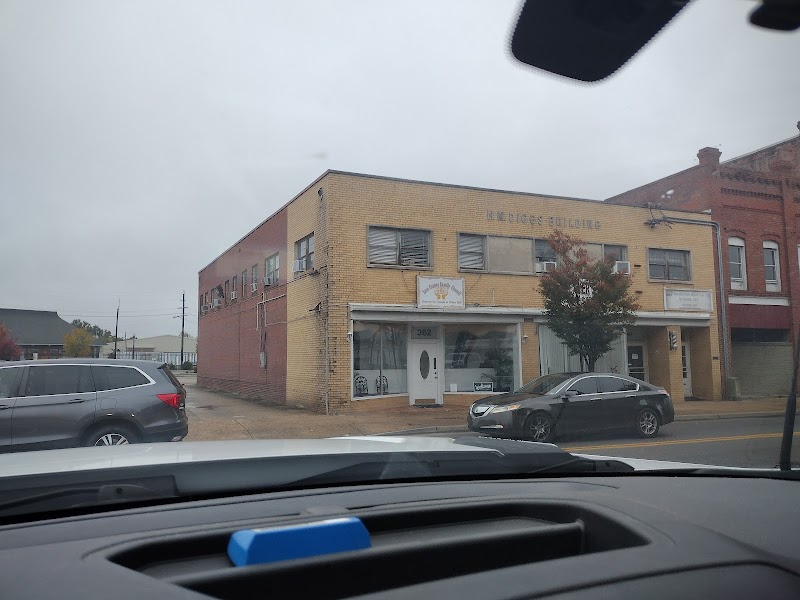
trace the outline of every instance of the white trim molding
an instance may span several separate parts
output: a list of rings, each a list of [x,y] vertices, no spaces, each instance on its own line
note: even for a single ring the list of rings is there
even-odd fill
[[[779,306],[789,306],[789,299],[786,297],[768,297],[748,296],[730,295],[728,299],[730,304],[745,305]]]
[[[545,310],[540,308],[506,307],[481,307],[469,306],[464,309],[449,310],[443,309],[420,309],[414,304],[392,304],[350,303],[351,320],[397,322],[473,322],[479,318],[481,322],[518,323],[525,318],[531,318],[540,323],[546,323]],[[711,314],[706,312],[652,311],[638,311],[635,325],[644,326],[660,326],[668,323],[683,326],[706,327],[710,325]]]

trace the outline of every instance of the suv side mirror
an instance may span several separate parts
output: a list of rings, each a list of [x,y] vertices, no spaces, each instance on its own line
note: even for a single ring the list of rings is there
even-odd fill
[[[580,394],[577,391],[573,390],[568,390],[564,392],[562,396],[562,400],[567,401],[571,398]]]

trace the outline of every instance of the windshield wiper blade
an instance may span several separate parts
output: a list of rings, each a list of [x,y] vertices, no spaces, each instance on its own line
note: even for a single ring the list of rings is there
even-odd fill
[[[518,473],[528,475],[550,473],[626,473],[635,471],[634,467],[620,460],[612,459],[594,459],[574,455],[552,444],[499,438],[479,437],[463,437],[454,439],[455,443],[495,450],[502,453],[502,464]]]

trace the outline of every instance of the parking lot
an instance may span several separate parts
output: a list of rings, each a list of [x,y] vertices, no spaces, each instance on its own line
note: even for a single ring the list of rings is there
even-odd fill
[[[187,389],[187,409],[190,425],[187,441],[239,439],[315,438],[354,435],[365,435],[423,428],[437,428],[441,431],[451,430],[455,426],[466,429],[466,414],[464,408],[429,408],[411,407],[400,409],[377,411],[365,411],[343,415],[326,415],[305,410],[264,404],[225,393],[203,389],[196,384],[196,375],[179,373],[178,377]]]

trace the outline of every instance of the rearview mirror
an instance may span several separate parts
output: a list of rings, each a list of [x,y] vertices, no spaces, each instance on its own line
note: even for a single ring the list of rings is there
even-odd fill
[[[514,57],[524,63],[569,78],[587,82],[595,82],[607,77],[616,71],[631,58],[653,37],[687,4],[689,0],[575,0],[569,1],[527,0],[522,9],[513,34],[511,50]]]

